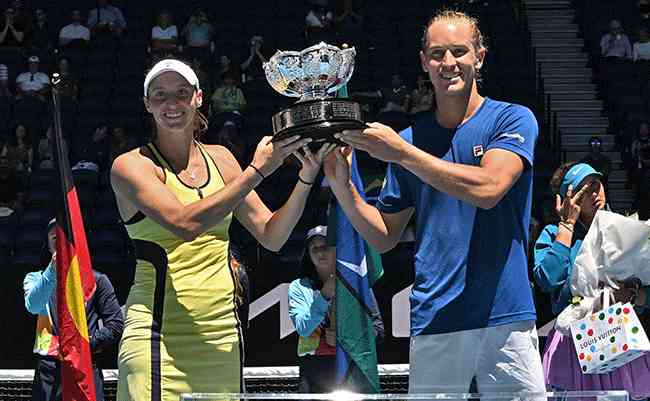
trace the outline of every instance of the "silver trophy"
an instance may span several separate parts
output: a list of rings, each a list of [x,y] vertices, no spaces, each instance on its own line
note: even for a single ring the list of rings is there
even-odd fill
[[[354,59],[356,52],[354,48],[339,49],[338,47],[322,42],[301,51],[277,51],[264,66],[267,82],[279,93],[286,96],[299,98],[297,103],[275,114],[272,118],[274,140],[296,135],[313,138],[317,142],[338,142],[332,135],[346,129],[362,129],[365,125],[359,104],[350,100],[334,98],[336,92],[350,80],[354,69]]]

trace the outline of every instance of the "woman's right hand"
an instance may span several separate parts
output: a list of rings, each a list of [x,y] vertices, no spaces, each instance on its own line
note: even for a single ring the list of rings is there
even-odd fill
[[[332,300],[335,295],[335,292],[336,278],[335,274],[330,274],[328,280],[323,283],[323,285],[320,291],[323,296],[328,300]]]
[[[567,191],[566,197],[562,200],[559,194],[556,195],[556,211],[560,217],[560,221],[567,224],[574,225],[580,216],[581,210],[580,204],[582,197],[586,191],[588,185],[583,186],[583,188],[575,194],[573,194],[573,186],[570,185]]]
[[[297,135],[273,142],[271,136],[265,136],[258,144],[251,164],[257,169],[266,177],[275,171],[279,167],[280,167],[286,158],[288,156],[313,140],[310,138],[305,138],[301,139]]]

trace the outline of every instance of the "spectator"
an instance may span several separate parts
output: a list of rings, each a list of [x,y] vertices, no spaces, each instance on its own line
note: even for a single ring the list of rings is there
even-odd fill
[[[640,123],[637,133],[637,137],[634,141],[632,145],[632,157],[635,163],[636,167],[640,169],[646,167],[650,166],[650,151],[649,128],[649,123],[646,121]]]
[[[54,155],[55,149],[54,128],[51,124],[46,131],[46,136],[39,141],[38,147],[38,151],[39,169],[54,169]],[[73,154],[67,150],[67,143],[65,139],[66,138],[62,138],[62,143],[64,148],[66,148],[65,153],[68,153],[69,162],[70,160],[71,162]]]
[[[10,100],[14,97],[13,96],[10,90],[8,81],[9,77],[8,69],[5,64],[0,64],[0,98],[6,98]]]
[[[628,36],[623,31],[621,23],[617,20],[611,20],[609,26],[609,32],[603,35],[600,42],[601,52],[601,56],[605,58],[609,58],[624,59],[632,57],[632,51],[630,42]]]
[[[246,141],[242,138],[240,130],[236,122],[231,120],[226,120],[216,134],[217,135],[210,135],[210,130],[205,138],[206,143],[213,144],[218,144],[224,146],[231,152],[242,168],[248,164],[248,158],[246,153],[247,145]]]
[[[604,209],[606,204],[606,195],[601,181],[602,175],[588,165],[580,163],[565,163],[556,170],[551,180],[551,188],[556,197],[556,211],[560,219],[558,224],[547,225],[543,230],[535,245],[535,255],[534,278],[543,291],[551,294],[553,314],[557,315],[573,301],[573,295],[571,291],[571,271],[584,239],[598,210]],[[650,361],[650,353],[606,374],[582,374],[572,339],[553,329],[549,334],[544,353],[545,383],[551,390],[566,391],[593,391],[626,390],[633,399],[641,399],[650,396],[650,371],[647,366]],[[627,282],[612,292],[617,302],[631,302],[638,307],[645,308],[650,307],[649,287],[631,289]]]
[[[645,61],[650,60],[650,36],[648,32],[648,27],[641,27],[639,30],[639,37],[638,41],[634,43],[633,48],[633,61],[643,60]]]
[[[197,8],[192,14],[183,30],[183,34],[186,40],[188,54],[190,59],[198,58],[205,62],[208,58],[214,51],[214,44],[213,40],[214,34],[214,27],[209,21],[206,12],[201,8]]]
[[[363,16],[355,11],[353,5],[353,0],[344,0],[342,10],[335,18],[337,33],[341,42],[358,44],[364,34],[363,29]]]
[[[200,83],[203,88],[204,94],[211,93],[211,88],[212,88],[209,75],[203,67],[204,63],[203,59],[199,57],[195,57],[192,61],[190,65],[196,73]]]
[[[408,89],[404,83],[400,74],[393,74],[391,78],[391,83],[390,87],[381,89],[376,91],[357,92],[352,95],[357,96],[382,99],[383,103],[380,112],[398,111],[404,113],[409,109],[410,100],[410,96]]]
[[[52,256],[48,265],[44,270],[28,273],[23,281],[25,308],[32,314],[37,316],[36,334],[34,352],[37,356],[37,366],[35,370],[32,391],[32,400],[39,401],[61,400],[60,359],[57,334],[58,328],[56,317],[56,285],[57,279],[56,268],[56,223],[54,219],[47,225],[47,248]],[[103,376],[95,358],[116,346],[122,335],[124,319],[111,282],[106,275],[93,270],[96,288],[91,297],[85,302],[85,309],[90,349],[92,353],[96,401],[104,401]]]
[[[42,101],[45,101],[45,95],[49,93],[50,83],[48,76],[44,73],[39,71],[40,65],[40,61],[39,57],[34,55],[28,58],[28,72],[21,73],[16,79],[16,97],[21,98],[27,96],[36,98]]]
[[[250,53],[248,58],[240,65],[243,73],[243,81],[247,82],[259,80],[266,80],[263,65],[267,61],[266,57],[262,54],[261,49],[264,41],[262,36],[256,35],[250,39]]]
[[[50,53],[54,47],[53,39],[55,36],[55,32],[48,21],[47,14],[44,9],[38,8],[35,12],[35,23],[33,24],[31,37],[31,45],[33,50],[40,50]]]
[[[0,157],[6,157],[8,158],[13,169],[18,172],[31,172],[33,160],[33,149],[31,137],[28,133],[25,126],[20,124],[14,127],[13,134],[9,141],[0,152]]]
[[[377,117],[377,121],[389,126],[395,130],[400,131],[408,127],[411,123],[411,117],[407,112],[409,109],[411,96],[410,92],[404,83],[400,74],[392,74],[391,83],[390,87],[381,89],[376,91],[354,93],[353,96],[359,96],[380,99],[383,103]]]
[[[216,89],[211,98],[212,102],[212,107],[211,114],[216,115],[222,113],[232,113],[240,115],[245,108],[247,103],[242,90],[236,86],[236,78],[232,72],[227,72],[222,75],[223,85]]]
[[[411,104],[410,113],[415,116],[421,113],[428,113],[433,110],[434,96],[433,88],[426,76],[422,75],[418,77],[417,88],[412,91],[411,98]]]
[[[23,47],[26,37],[27,28],[24,22],[17,18],[16,17],[14,8],[6,8],[4,15],[4,19],[0,28],[0,46],[5,47]]]
[[[602,147],[602,142],[600,138],[596,136],[589,138],[588,143],[590,147],[590,151],[580,162],[588,164],[594,169],[602,173],[602,183],[607,190],[608,176],[611,169],[611,159],[603,154],[601,153]]]
[[[215,83],[216,88],[223,84],[223,77],[228,73],[235,77],[237,84],[241,83],[241,78],[242,74],[241,69],[241,65],[232,62],[232,60],[226,55],[220,56],[217,68],[217,80]]]
[[[39,170],[49,170],[54,169],[54,145],[53,128],[51,124],[46,133],[46,136],[39,141],[38,150]]]
[[[82,24],[83,21],[80,10],[76,9],[71,13],[72,22],[62,28],[59,33],[59,46],[63,47],[72,46],[85,47],[90,40],[90,30]]]
[[[650,201],[648,192],[650,191],[650,176],[648,173],[650,170],[650,148],[649,123],[646,121],[640,123],[637,133],[637,137],[634,141],[631,149],[632,157],[634,164],[633,174],[633,179],[636,186],[637,196],[637,205],[642,205],[649,201]]]
[[[23,191],[21,181],[17,175],[10,160],[5,156],[0,156],[0,188],[3,188],[0,192],[0,205],[13,211],[18,211],[22,210],[22,205]]]
[[[310,8],[305,18],[305,36],[311,44],[321,41],[327,41],[330,35],[334,19],[332,11],[328,9],[328,0],[309,0]]]
[[[136,145],[131,138],[127,135],[122,127],[114,127],[111,134],[109,145],[109,161],[111,165],[114,160],[120,155],[134,148]]]
[[[82,153],[82,160],[91,162],[98,166],[99,171],[106,171],[109,162],[110,154],[110,128],[104,123],[97,126],[89,140],[85,139],[86,143],[82,145],[84,146]]]
[[[93,37],[97,34],[109,34],[119,37],[128,26],[120,9],[109,4],[108,0],[97,0],[97,7],[91,10],[88,17],[87,24],[88,27],[91,31]]]
[[[317,226],[308,231],[305,241],[305,250],[302,259],[300,277],[291,283],[288,291],[289,305],[289,315],[299,336],[297,353],[299,358],[300,393],[328,393],[336,390],[336,307],[335,303],[336,271],[336,249],[327,244],[327,226]],[[374,296],[371,292],[375,307],[371,312],[376,341],[381,341],[384,336],[384,326]]]
[[[57,72],[60,74],[61,82],[58,87],[60,96],[69,97],[76,101],[79,88],[78,85],[78,81],[75,76],[71,71],[70,62],[65,56],[59,59],[57,66]]]
[[[172,16],[170,12],[166,10],[162,10],[157,17],[157,25],[152,28],[151,35],[151,51],[166,55],[174,53],[178,50],[180,50],[178,40],[178,30],[172,21]]]

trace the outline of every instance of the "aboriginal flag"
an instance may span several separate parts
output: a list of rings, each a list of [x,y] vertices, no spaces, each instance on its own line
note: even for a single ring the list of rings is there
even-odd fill
[[[96,397],[85,305],[94,293],[96,286],[91,266],[90,258],[78,197],[73,181],[67,153],[67,147],[62,137],[59,108],[55,106],[55,161],[58,174],[58,185],[61,190],[57,210],[56,228],[57,240],[56,248],[57,282],[57,321],[61,367],[62,401],[95,401]],[[58,99],[53,94],[55,105]]]
[[[336,261],[337,277],[335,302],[336,308],[336,379],[340,388],[350,389],[360,393],[380,393],[380,388],[373,312],[378,309],[375,298],[372,293],[372,286],[384,274],[380,256],[377,251],[370,247],[352,225],[338,202],[334,198],[328,221],[328,242],[336,244]],[[361,197],[365,199],[364,186],[358,169],[356,155],[352,152],[351,179]],[[340,98],[347,98],[347,87],[343,86],[336,95]]]

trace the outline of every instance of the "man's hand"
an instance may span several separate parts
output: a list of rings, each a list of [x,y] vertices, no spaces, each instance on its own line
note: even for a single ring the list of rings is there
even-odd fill
[[[335,137],[356,149],[359,149],[367,152],[374,158],[387,162],[394,162],[399,163],[403,158],[407,150],[408,143],[401,138],[392,128],[383,124],[374,122],[376,123],[369,123],[367,128],[362,131],[353,131],[347,130],[335,135]]]

